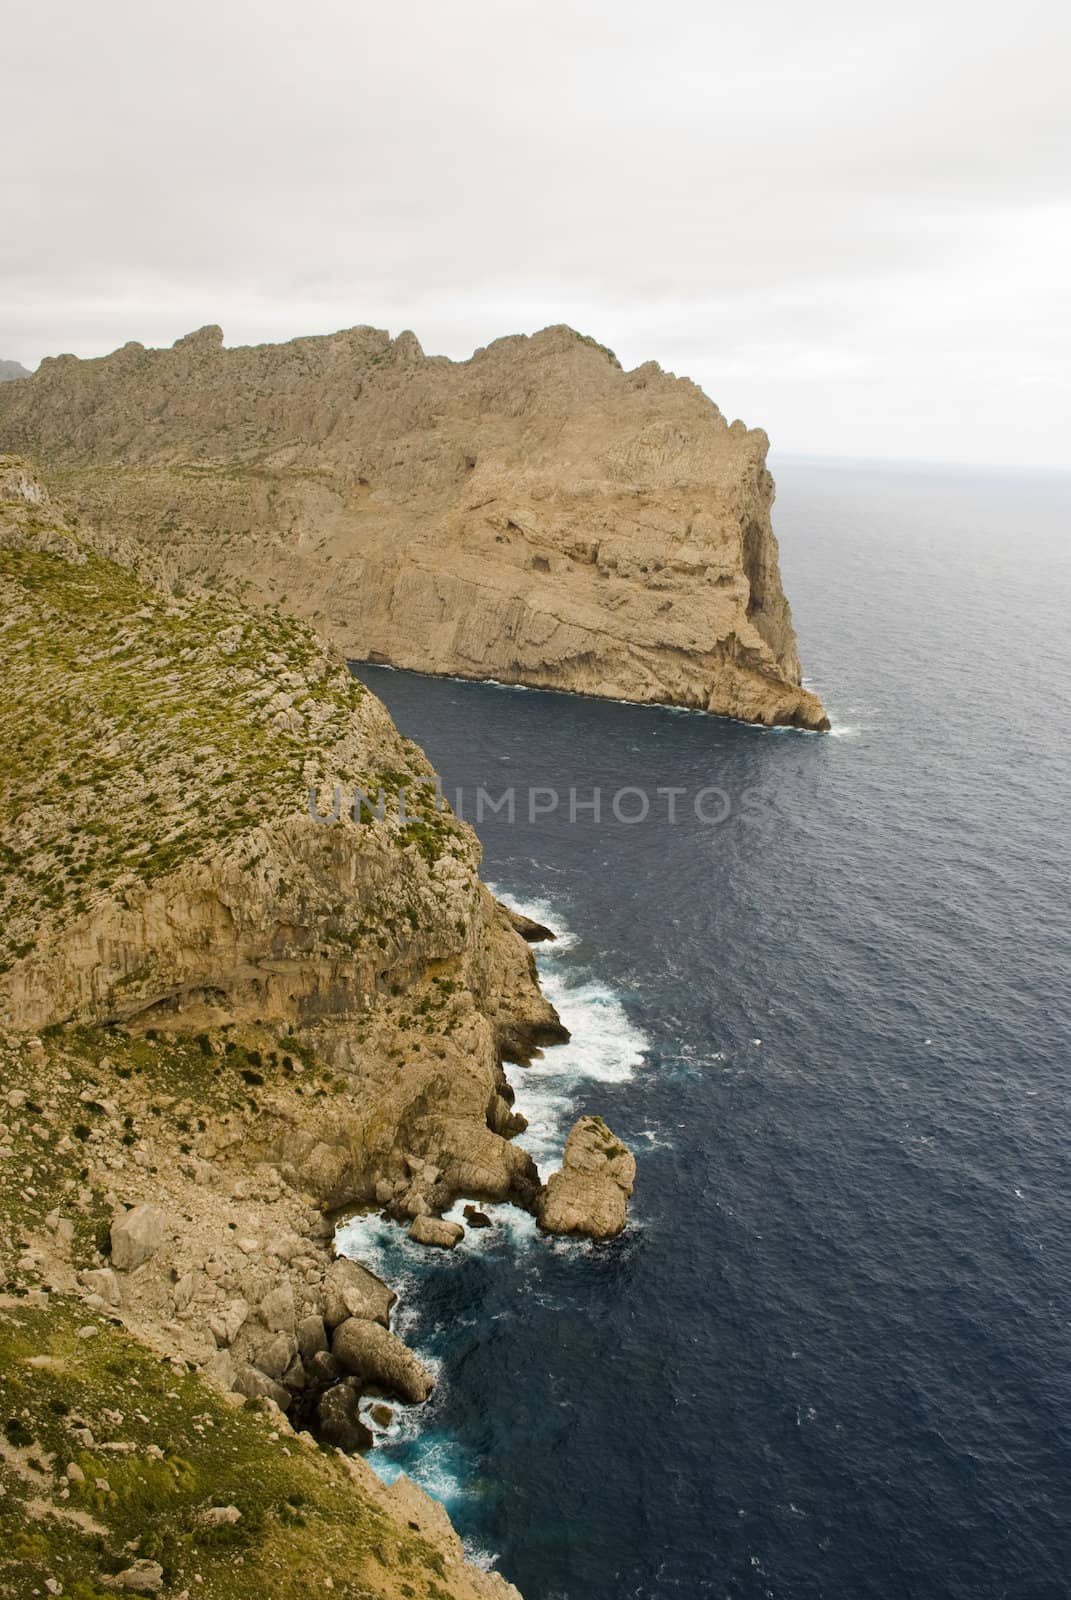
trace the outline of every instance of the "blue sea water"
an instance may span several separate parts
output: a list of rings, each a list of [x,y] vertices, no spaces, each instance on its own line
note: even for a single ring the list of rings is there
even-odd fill
[[[493,1207],[496,1226],[433,1261],[377,1219],[354,1224],[348,1242],[402,1288],[401,1327],[441,1374],[432,1403],[399,1417],[376,1453],[380,1471],[407,1470],[444,1498],[463,1536],[534,1600],[698,1600],[722,1596],[799,1600],[1052,1600],[1071,1594],[1071,1029],[1067,803],[1071,779],[1071,479],[781,462],[776,523],[804,661],[835,722],[832,737],[756,730],[699,715],[357,668],[437,765],[447,790],[517,787],[518,820],[484,815],[485,874],[501,893],[569,934],[539,957],[546,985],[574,1032],[574,1043],[512,1074],[537,1160],[551,1164],[574,1115],[597,1110],[638,1154],[639,1176],[629,1231],[608,1247],[542,1240],[523,1214]],[[652,814],[641,824],[559,810],[525,821],[528,786],[648,790]],[[698,820],[691,801],[703,786],[724,790],[730,813],[720,825]],[[671,825],[657,786],[684,790]]]

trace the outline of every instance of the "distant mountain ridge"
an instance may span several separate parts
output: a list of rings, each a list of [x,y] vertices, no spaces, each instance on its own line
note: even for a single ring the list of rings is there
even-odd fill
[[[780,578],[765,433],[728,420],[698,386],[649,362],[628,371],[597,341],[559,324],[531,336],[505,336],[461,362],[425,355],[415,335],[361,327],[277,345],[225,348],[220,327],[205,327],[160,350],[130,343],[103,359],[45,358],[31,380],[0,389],[0,446],[38,457],[56,491],[80,519],[137,540],[179,579],[227,583],[255,603],[275,603],[313,623],[349,657],[424,671],[701,709],[750,722],[828,729],[824,707],[802,684],[791,613]]]
[[[30,377],[32,373],[17,361],[0,359],[0,382],[10,381]]]

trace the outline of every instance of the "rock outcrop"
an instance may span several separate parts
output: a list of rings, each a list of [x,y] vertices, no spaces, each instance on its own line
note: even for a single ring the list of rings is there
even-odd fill
[[[533,336],[501,338],[463,363],[425,357],[411,332],[395,338],[368,326],[280,345],[225,350],[219,327],[204,328],[162,351],[131,344],[102,359],[46,358],[31,379],[0,389],[0,447],[30,452],[49,464],[50,480],[82,520],[136,538],[171,579],[219,579],[314,622],[349,657],[424,670],[698,708],[753,722],[819,729],[829,726],[818,698],[802,687],[791,614],[780,581],[765,433],[727,420],[697,386],[648,363],[626,373],[604,347],[560,325]]]
[[[545,1231],[558,1234],[582,1234],[597,1240],[612,1238],[621,1232],[626,1224],[627,1202],[633,1191],[636,1172],[635,1158],[599,1117],[585,1116],[574,1125],[567,1138],[561,1169],[550,1176],[538,1202],[538,1225]]]
[[[261,1112],[248,1136],[257,1152],[283,1162],[328,1209],[378,1201],[408,1217],[441,1210],[458,1194],[533,1202],[539,1180],[528,1155],[510,1142],[512,1095],[500,1066],[566,1034],[539,990],[531,950],[476,876],[480,848],[470,829],[435,804],[431,768],[416,747],[399,737],[384,709],[306,627],[281,617],[255,617],[224,597],[165,598],[76,536],[22,463],[0,458],[0,651],[7,688],[0,717],[0,768],[9,802],[0,821],[0,1014],[19,1031],[79,1022],[195,1029],[252,1022],[298,1033],[330,1071],[337,1092],[330,1103],[279,1099]],[[310,792],[323,797],[324,821],[311,816]],[[346,792],[335,821],[329,796]]]
[[[342,1257],[333,1263],[325,1278],[325,1306],[323,1321],[331,1331],[349,1318],[361,1318],[377,1322],[387,1328],[391,1310],[397,1299],[396,1294],[357,1262]],[[314,1330],[308,1335],[315,1348],[327,1349],[326,1340],[321,1344],[324,1329]],[[302,1354],[311,1353],[303,1347]]]

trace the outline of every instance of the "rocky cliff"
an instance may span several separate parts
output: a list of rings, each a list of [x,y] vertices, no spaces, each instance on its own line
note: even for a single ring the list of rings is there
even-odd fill
[[[172,576],[240,584],[247,596],[312,620],[347,656],[423,670],[694,707],[754,722],[820,729],[829,726],[819,700],[802,686],[790,610],[780,582],[765,434],[728,421],[698,387],[649,363],[626,373],[610,351],[565,327],[499,340],[464,362],[425,357],[412,332],[392,338],[368,326],[276,346],[223,349],[221,330],[210,326],[161,351],[130,344],[100,360],[46,359],[30,381],[0,390],[0,446],[32,452],[50,464],[50,480],[81,519],[136,537]]]
[[[539,987],[526,939],[545,932],[502,908],[479,881],[476,837],[435,800],[428,763],[314,631],[277,610],[252,613],[226,594],[164,592],[78,534],[24,461],[0,457],[0,781],[0,1358],[8,1419],[0,1444],[0,1595],[198,1592],[208,1600],[285,1599],[329,1588],[352,1599],[506,1600],[515,1590],[470,1566],[441,1508],[404,1482],[387,1491],[355,1455],[391,1422],[392,1405],[421,1403],[433,1379],[389,1328],[394,1294],[356,1264],[334,1256],[334,1209],[375,1206],[428,1244],[454,1242],[462,1229],[436,1219],[457,1196],[509,1200],[539,1213],[546,1203],[533,1162],[511,1139],[523,1127],[503,1068],[566,1036]],[[574,1192],[569,1225],[598,1235],[612,1228]]]
[[[19,1031],[77,1022],[203,1026],[252,1022],[301,1031],[349,1089],[347,1115],[302,1116],[300,1132],[277,1136],[300,1151],[305,1180],[330,1207],[373,1200],[378,1181],[409,1179],[402,1152],[433,1153],[440,1171],[435,1200],[466,1192],[531,1200],[535,1175],[527,1158],[501,1135],[512,1121],[499,1057],[520,1058],[564,1031],[538,990],[531,951],[475,874],[480,852],[473,832],[435,804],[431,768],[416,747],[399,736],[383,707],[308,628],[279,614],[252,617],[227,597],[164,597],[76,537],[22,464],[0,458],[0,637],[7,691],[0,716],[0,765],[8,805],[0,819],[0,1013]]]

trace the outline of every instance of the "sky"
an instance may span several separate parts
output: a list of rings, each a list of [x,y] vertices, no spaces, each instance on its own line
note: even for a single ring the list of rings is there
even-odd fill
[[[728,7],[715,0],[304,0],[182,0],[39,0],[8,11],[3,28],[4,139],[0,142],[0,355],[33,367],[44,354],[101,355],[131,339],[160,346],[207,322],[222,324],[228,345],[272,341],[364,323],[416,332],[426,352],[462,359],[496,337],[565,321],[613,348],[627,367],[651,359],[700,383],[726,414],[767,429],[776,450],[805,454],[1066,468],[1071,431],[1071,8],[1053,3],[782,0]]]

